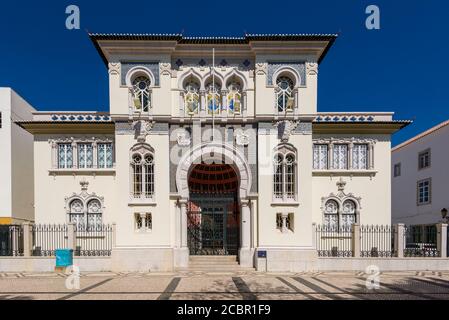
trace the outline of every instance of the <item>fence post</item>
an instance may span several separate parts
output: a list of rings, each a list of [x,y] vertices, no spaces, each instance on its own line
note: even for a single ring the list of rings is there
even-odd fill
[[[69,223],[68,224],[67,233],[68,241],[67,243],[68,249],[71,249],[75,251],[76,247],[76,236],[75,223],[71,222]]]
[[[22,224],[23,230],[23,247],[24,253],[23,251],[24,257],[28,257],[31,256],[32,244],[32,238],[31,233],[32,231],[30,222],[25,222]]]
[[[440,257],[445,258],[447,257],[447,224],[443,223],[439,223],[436,225],[437,231],[437,250],[440,254]]]
[[[405,226],[403,223],[399,223],[394,226],[395,227],[394,240],[394,247],[396,251],[396,256],[400,258],[404,258],[404,250],[405,246],[404,239]]]
[[[116,246],[116,223],[114,223],[116,222],[112,223],[112,248],[115,248]]]
[[[360,257],[361,246],[360,245],[360,225],[355,223],[355,224],[352,225],[352,243],[353,257]]]
[[[316,236],[316,223],[312,223],[312,246],[315,250],[317,249]]]

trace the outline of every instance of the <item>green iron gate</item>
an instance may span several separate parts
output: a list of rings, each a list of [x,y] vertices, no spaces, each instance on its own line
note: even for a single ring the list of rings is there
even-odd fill
[[[188,241],[189,251],[191,255],[236,255],[239,247],[239,214],[237,208],[236,203],[233,199],[217,198],[213,199],[201,198],[192,199],[189,203],[187,215],[188,221]]]

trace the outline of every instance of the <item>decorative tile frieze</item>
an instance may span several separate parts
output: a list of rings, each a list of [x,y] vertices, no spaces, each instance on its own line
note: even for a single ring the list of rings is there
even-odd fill
[[[294,132],[294,133],[303,134],[312,134],[312,123],[310,122],[301,122],[295,127]]]
[[[118,135],[127,135],[134,134],[134,129],[133,131],[132,123],[127,121],[120,122],[116,121],[115,124],[115,134]]]
[[[175,57],[172,61],[172,65],[175,70],[182,70],[186,68],[192,67],[202,69],[212,66],[213,62],[211,56],[199,57],[201,58],[193,57],[185,57],[179,58]],[[216,67],[220,69],[224,69],[237,68],[241,71],[247,71],[253,69],[254,63],[249,59],[233,57],[228,57],[224,58],[216,55],[215,59]]]

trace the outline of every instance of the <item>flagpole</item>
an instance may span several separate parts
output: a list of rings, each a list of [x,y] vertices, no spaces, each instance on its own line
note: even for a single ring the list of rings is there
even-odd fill
[[[212,51],[213,56],[212,70],[212,76],[213,80],[212,87],[212,94],[213,92],[212,99],[212,142],[214,142],[215,132],[215,105],[216,101],[215,88],[215,77],[214,73],[215,65],[215,48],[213,48]]]

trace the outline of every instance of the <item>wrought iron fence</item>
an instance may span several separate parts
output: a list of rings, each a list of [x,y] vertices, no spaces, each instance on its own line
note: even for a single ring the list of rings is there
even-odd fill
[[[55,256],[55,249],[61,249],[68,248],[68,236],[67,232],[68,230],[67,225],[63,224],[36,224],[31,226],[32,234],[32,256]]]
[[[411,226],[405,226],[404,231],[404,241],[405,245],[404,250],[404,257],[439,257],[440,253],[437,248],[437,230],[435,225],[415,225]]]
[[[19,225],[0,225],[0,256],[23,256],[24,253],[23,248],[23,228]]]
[[[360,255],[362,257],[392,257],[395,255],[394,244],[394,228],[390,225],[360,225],[360,246],[361,250]]]
[[[353,256],[353,247],[352,243],[353,231],[351,227],[336,227],[325,225],[316,225],[316,244],[317,248],[318,256],[323,257],[349,257]]]
[[[113,226],[108,224],[97,224],[99,225],[90,226],[86,228],[82,225],[75,226],[75,230],[76,246],[74,253],[75,256],[110,256],[111,254],[113,242]]]

